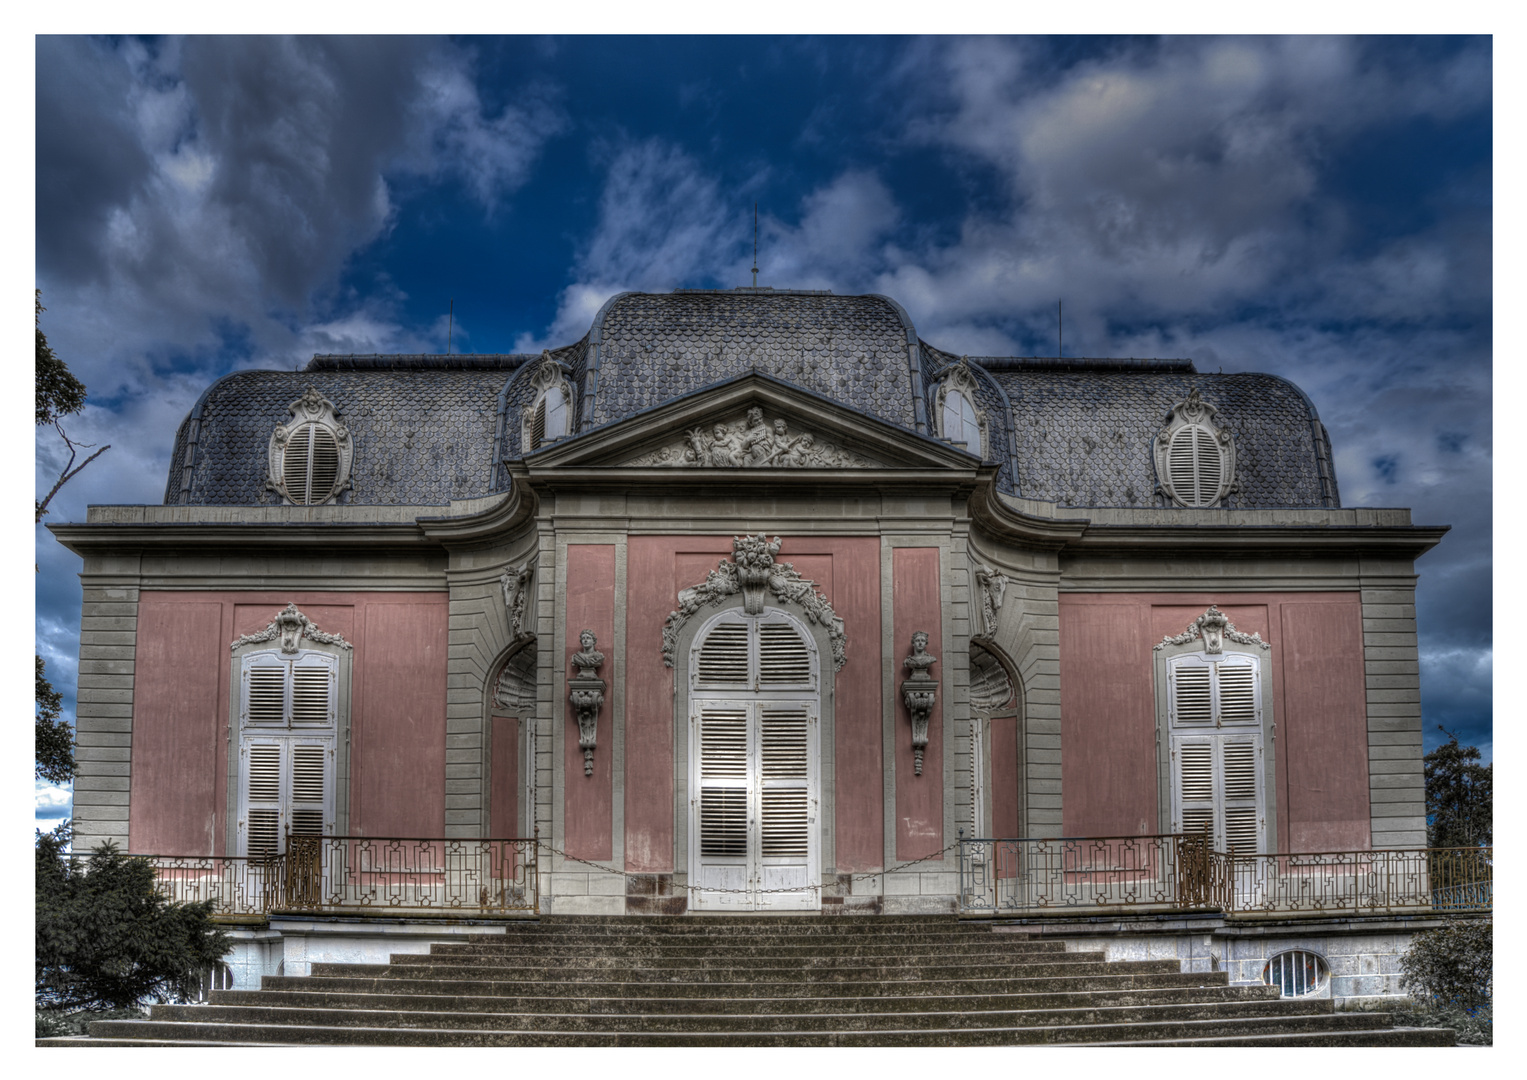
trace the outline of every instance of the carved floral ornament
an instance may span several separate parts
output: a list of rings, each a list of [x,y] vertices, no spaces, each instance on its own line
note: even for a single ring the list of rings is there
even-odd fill
[[[265,629],[249,635],[244,635],[230,644],[231,651],[247,645],[279,640],[282,654],[295,654],[299,649],[300,640],[304,638],[322,644],[334,645],[347,650],[353,649],[351,645],[338,635],[320,631],[292,602],[283,611],[279,612]]]
[[[1263,641],[1257,632],[1249,635],[1237,631],[1232,623],[1217,607],[1211,605],[1204,614],[1199,616],[1182,634],[1164,637],[1162,641],[1154,646],[1154,650],[1160,650],[1166,646],[1186,644],[1201,638],[1204,643],[1204,651],[1209,654],[1218,654],[1223,652],[1224,643],[1226,639],[1239,644],[1270,649],[1270,643]]]
[[[766,420],[761,407],[748,409],[745,419],[698,426],[681,439],[627,462],[632,467],[739,468],[873,468],[875,462],[819,439],[810,432],[792,433],[785,419]]]
[[[814,582],[801,576],[791,564],[773,561],[783,542],[778,536],[771,541],[761,533],[756,536],[733,537],[734,555],[731,561],[722,559],[715,570],[709,572],[705,581],[678,592],[679,609],[671,612],[664,624],[662,652],[665,665],[673,668],[679,630],[704,605],[717,606],[729,596],[744,593],[744,612],[755,615],[762,613],[766,596],[772,594],[779,602],[796,605],[809,620],[825,627],[830,641],[835,671],[840,670],[846,661],[846,637],[843,620],[835,615],[829,601],[816,591]]]

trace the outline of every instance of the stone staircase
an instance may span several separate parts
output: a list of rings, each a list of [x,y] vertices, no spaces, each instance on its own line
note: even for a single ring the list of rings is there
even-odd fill
[[[1067,951],[1062,943],[992,933],[987,925],[938,916],[550,917],[511,926],[508,933],[434,946],[428,955],[395,955],[389,965],[317,963],[308,977],[266,976],[259,991],[213,991],[207,1005],[154,1005],[147,1020],[94,1022],[88,1038],[38,1040],[38,1045],[718,1046],[1270,1045],[1454,1045],[1451,1029],[1394,1029],[1385,1013],[1335,1012],[1329,1000],[1280,999],[1274,987],[1231,987],[1225,973],[1185,974],[1177,961],[1104,961],[1103,953]]]

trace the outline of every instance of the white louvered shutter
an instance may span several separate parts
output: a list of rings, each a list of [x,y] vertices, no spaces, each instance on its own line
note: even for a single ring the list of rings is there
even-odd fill
[[[293,741],[288,743],[290,756],[289,829],[291,836],[323,836],[328,830],[332,797],[332,745],[327,741]]]
[[[1172,764],[1174,787],[1174,830],[1197,835],[1207,829],[1213,839],[1218,840],[1218,820],[1216,812],[1214,773],[1214,737],[1210,735],[1183,735],[1172,738]]]
[[[312,457],[312,444],[313,432],[316,425],[309,423],[299,427],[288,436],[283,455],[283,479],[288,496],[296,504],[305,505],[309,502],[310,480],[310,468]]]
[[[332,727],[335,722],[336,706],[337,658],[323,653],[311,652],[303,654],[292,666],[292,703],[290,721],[292,728]]]
[[[701,710],[697,719],[700,729],[700,845],[702,857],[747,857],[749,785],[748,709],[739,703],[734,705],[714,704]]]
[[[268,857],[279,852],[283,833],[282,804],[283,743],[279,741],[263,742],[245,741],[241,754],[244,778],[242,829],[245,854],[252,858]]]
[[[544,396],[536,405],[533,415],[530,447],[531,451],[539,448],[545,438],[546,426],[546,406]]]
[[[793,687],[812,687],[814,683],[810,650],[795,627],[787,621],[761,622],[757,627],[759,643],[758,683],[759,689]]]
[[[1261,719],[1258,701],[1258,666],[1254,657],[1238,654],[1227,654],[1214,664],[1217,686],[1218,721],[1221,725],[1256,724]]]
[[[279,728],[286,726],[286,686],[290,665],[277,654],[266,652],[246,656],[242,665],[242,693],[241,724],[254,727]]]
[[[1266,852],[1266,833],[1263,748],[1260,699],[1260,667],[1256,656],[1229,652],[1216,658],[1194,653],[1174,658],[1169,662],[1173,830],[1196,833],[1209,826],[1216,851],[1250,854]]]
[[[699,649],[692,678],[696,687],[713,688],[750,688],[752,624],[740,620],[734,621],[722,621],[710,630]]]
[[[1213,432],[1201,425],[1189,424],[1179,428],[1173,433],[1168,450],[1168,470],[1173,490],[1181,502],[1190,507],[1203,507],[1214,505],[1223,476],[1223,460],[1220,446]]]
[[[1171,701],[1170,705],[1174,726],[1183,727],[1208,726],[1213,724],[1212,665],[1198,654],[1189,654],[1172,659],[1170,663],[1171,679],[1170,687]]]
[[[1260,735],[1222,735],[1217,741],[1221,759],[1222,801],[1224,820],[1224,851],[1242,855],[1262,853],[1265,849],[1265,831],[1263,827],[1261,780],[1262,772]]]

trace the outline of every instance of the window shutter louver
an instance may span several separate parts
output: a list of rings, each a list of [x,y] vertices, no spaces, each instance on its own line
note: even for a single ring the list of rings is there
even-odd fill
[[[761,800],[761,855],[766,858],[806,858],[809,839],[809,713],[802,707],[787,708],[764,705],[760,717],[760,755],[763,786]]]
[[[699,653],[696,676],[699,684],[745,687],[749,685],[749,624],[742,622],[721,622],[710,631]]]
[[[285,663],[271,664],[248,664],[246,668],[244,723],[251,725],[279,727],[285,725],[285,691],[287,667]]]
[[[1176,723],[1180,725],[1212,724],[1211,668],[1196,661],[1196,657],[1189,656],[1173,661],[1171,669],[1173,702]]]
[[[810,651],[795,629],[787,623],[778,622],[759,624],[760,684],[766,686],[810,684],[812,680]]]
[[[1215,500],[1221,481],[1221,460],[1219,446],[1213,434],[1204,427],[1194,426],[1197,470],[1197,482],[1195,496],[1195,505],[1206,506]]]
[[[779,710],[764,707],[761,718],[761,743],[762,775],[765,780],[805,780],[808,776],[808,715],[803,709]]]
[[[288,436],[283,456],[283,479],[288,496],[295,504],[304,505],[309,502],[309,469],[311,458],[311,443],[315,425],[307,424],[298,428]]]
[[[1241,854],[1255,854],[1262,850],[1261,806],[1259,776],[1260,766],[1257,736],[1226,736],[1221,739],[1225,850]]]
[[[537,449],[545,439],[546,427],[546,406],[544,396],[537,404],[533,415],[531,441],[531,450]]]
[[[332,493],[338,476],[339,466],[339,447],[334,435],[327,427],[312,425],[313,434],[310,478],[307,488],[307,504],[314,505],[325,502]]]
[[[1228,660],[1217,665],[1220,713],[1221,723],[1254,723],[1257,718],[1255,687],[1255,669],[1251,664],[1235,663]]]
[[[748,782],[747,712],[743,708],[717,708],[704,709],[700,715],[701,737],[700,815],[701,853],[705,856],[747,856]]]
[[[1180,428],[1173,434],[1168,454],[1168,468],[1172,486],[1180,500],[1190,506],[1198,506],[1197,477],[1195,465],[1195,448],[1192,425]]]
[[[293,727],[306,727],[329,726],[333,719],[332,696],[331,689],[334,677],[334,669],[330,664],[310,662],[295,666],[293,672],[293,697],[291,723]]]
[[[742,709],[709,708],[701,713],[701,765],[702,779],[745,779],[747,774],[747,734],[746,711]]]
[[[803,788],[767,789],[762,790],[762,827],[761,834],[762,856],[766,858],[806,858],[809,840],[808,809],[808,792]]]

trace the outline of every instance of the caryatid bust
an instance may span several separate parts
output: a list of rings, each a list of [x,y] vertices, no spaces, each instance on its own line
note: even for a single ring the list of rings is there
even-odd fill
[[[603,702],[606,682],[595,674],[604,661],[604,655],[597,650],[597,637],[590,629],[584,629],[579,634],[580,650],[570,658],[578,673],[568,680],[569,699],[575,711],[580,732],[579,745],[584,754],[585,776],[591,776],[593,769],[593,756],[596,745],[598,713]]]
[[[937,661],[937,657],[927,651],[930,636],[924,631],[915,631],[911,639],[911,651],[904,661],[904,665],[910,672],[909,676],[902,684],[903,699],[908,711],[912,729],[912,742],[914,757],[914,774],[921,776],[924,753],[928,740],[929,721],[936,698],[937,686],[928,669]]]

